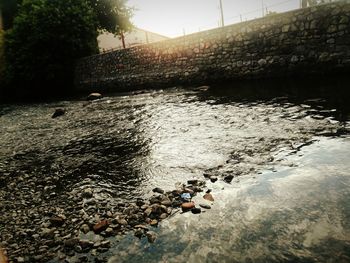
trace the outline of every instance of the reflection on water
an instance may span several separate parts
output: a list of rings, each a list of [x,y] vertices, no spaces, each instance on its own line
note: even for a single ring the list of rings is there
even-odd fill
[[[279,85],[269,88],[249,83],[250,87],[226,87],[197,90],[174,88],[164,91],[160,90],[134,94],[119,94],[89,103],[80,100],[26,105],[1,105],[0,110],[0,197],[25,203],[33,203],[32,193],[42,198],[36,199],[35,208],[48,203],[53,207],[63,207],[67,210],[77,212],[76,203],[66,201],[71,200],[86,187],[92,188],[98,201],[104,200],[112,208],[119,202],[130,202],[139,197],[146,197],[152,194],[151,189],[158,186],[170,191],[176,182],[196,178],[203,179],[203,173],[221,176],[232,175],[236,178],[230,185],[220,181],[210,185],[216,200],[212,209],[199,215],[183,214],[162,222],[157,242],[151,246],[144,240],[140,241],[129,235],[115,243],[108,256],[116,255],[112,261],[145,262],[239,262],[324,261],[332,256],[345,262],[349,260],[349,176],[349,140],[338,137],[347,133],[349,126],[349,98],[346,84],[337,85],[327,81],[323,83],[287,86]],[[38,181],[18,192],[7,191],[6,185],[11,183],[16,185],[24,178],[34,178]],[[65,107],[67,114],[56,119],[50,119],[56,107]],[[11,223],[1,228],[4,233],[11,232]],[[1,218],[3,222],[11,222],[10,218]],[[92,211],[83,211],[93,217]]]
[[[314,145],[302,150],[302,157],[287,157],[294,162],[298,162],[298,167],[287,168],[279,167],[280,171],[275,173],[265,172],[258,177],[241,178],[240,182],[235,182],[231,185],[221,184],[214,189],[215,202],[212,209],[200,215],[187,214],[177,215],[168,221],[164,222],[158,232],[159,237],[155,244],[151,244],[128,237],[117,243],[114,249],[115,256],[109,262],[271,262],[349,262],[350,258],[350,168],[350,138],[345,139],[322,139]]]

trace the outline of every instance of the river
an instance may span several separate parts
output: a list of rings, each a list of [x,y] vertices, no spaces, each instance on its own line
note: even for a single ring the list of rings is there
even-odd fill
[[[7,249],[11,259],[59,262],[66,258],[68,262],[87,262],[96,260],[114,262],[350,262],[350,181],[349,96],[344,83],[328,84],[326,88],[319,83],[307,87],[298,85],[270,87],[253,86],[248,89],[230,86],[193,88],[174,88],[107,95],[102,99],[90,102],[80,99],[47,103],[4,105],[0,106],[0,179],[1,221],[0,226],[2,246]],[[158,235],[155,243],[148,243],[147,238],[137,239],[131,230],[116,237],[108,237],[110,248],[106,250],[94,250],[84,253],[78,251],[67,253],[61,245],[67,234],[93,240],[98,236],[92,233],[82,234],[78,230],[82,222],[101,215],[123,203],[135,202],[139,198],[147,199],[153,195],[152,188],[159,187],[169,191],[174,189],[177,182],[185,182],[190,179],[206,180],[206,189],[210,189],[216,201],[210,203],[211,208],[198,215],[176,212],[152,229]],[[41,234],[51,227],[47,223],[49,217],[57,213],[67,216],[66,229],[54,228],[55,242],[47,242],[48,237]],[[93,202],[87,203],[77,197],[85,189],[93,189]],[[64,108],[67,113],[55,119],[50,118],[56,108]],[[220,179],[213,183],[202,176],[209,173]],[[197,203],[203,202],[202,193],[192,199]],[[229,184],[222,179],[230,175],[234,177]],[[91,217],[82,219],[84,213]]]

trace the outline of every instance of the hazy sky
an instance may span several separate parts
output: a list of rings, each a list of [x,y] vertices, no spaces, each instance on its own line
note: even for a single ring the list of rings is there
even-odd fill
[[[133,21],[136,26],[144,29],[171,37],[178,36],[183,34],[183,28],[187,34],[210,28],[216,27],[220,18],[219,0],[129,0],[128,4],[138,9],[134,14]],[[264,3],[264,10],[268,6],[268,10],[281,12],[287,10],[298,8],[300,0],[222,0],[225,20],[225,24],[232,24],[240,21],[240,14],[242,14],[242,19],[244,20],[262,16],[262,6]]]

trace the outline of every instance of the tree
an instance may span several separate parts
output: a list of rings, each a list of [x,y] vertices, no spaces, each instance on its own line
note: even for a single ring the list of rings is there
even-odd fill
[[[50,94],[62,93],[62,90],[70,88],[73,84],[74,61],[78,58],[97,53],[97,30],[98,24],[94,11],[88,3],[84,0],[24,0],[14,21],[13,28],[6,33],[5,38],[5,53],[8,77],[12,86],[16,87],[16,93],[36,95],[38,92],[43,93]]]
[[[122,32],[129,31],[133,26],[130,19],[134,10],[126,5],[127,0],[88,0],[90,5],[94,10],[97,16],[98,24],[98,29],[103,30],[120,35]]]
[[[0,11],[2,15],[4,31],[12,27],[14,18],[17,13],[18,9],[18,8],[22,2],[22,0],[0,0]]]

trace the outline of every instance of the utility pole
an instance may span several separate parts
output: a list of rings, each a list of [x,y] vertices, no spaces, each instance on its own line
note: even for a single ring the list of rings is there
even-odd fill
[[[262,0],[262,16],[263,18],[265,14],[264,13],[264,1]]]
[[[224,16],[223,9],[222,0],[219,0],[220,4],[221,19],[221,26],[224,27]]]

